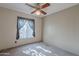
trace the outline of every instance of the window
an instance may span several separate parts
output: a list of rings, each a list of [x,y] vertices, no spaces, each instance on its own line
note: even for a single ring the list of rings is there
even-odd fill
[[[22,17],[17,17],[17,32],[16,39],[22,39],[31,38],[35,37],[35,21],[33,19],[29,19]]]

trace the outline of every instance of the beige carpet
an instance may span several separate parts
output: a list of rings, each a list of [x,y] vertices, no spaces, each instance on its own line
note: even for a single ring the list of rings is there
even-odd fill
[[[31,44],[18,47],[6,50],[5,50],[1,52],[0,53],[1,56],[76,56],[76,55],[69,52],[63,50],[56,47],[51,47],[43,43],[33,43],[35,44]]]

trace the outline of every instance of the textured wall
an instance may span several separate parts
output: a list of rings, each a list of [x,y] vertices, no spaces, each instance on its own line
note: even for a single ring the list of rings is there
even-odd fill
[[[47,43],[48,43],[48,44],[53,46],[54,45],[58,47],[71,52],[79,55],[79,5],[72,7],[59,12],[53,14],[46,17],[44,17],[43,26],[44,26],[43,31],[43,41]]]
[[[41,38],[42,34],[41,36],[42,29],[41,31],[42,25],[42,20],[39,18],[32,16],[19,12],[11,10],[4,8],[0,8],[0,50],[3,49],[12,47],[24,44],[28,44],[29,43],[41,41]],[[17,44],[14,43],[16,39],[17,23],[17,16],[20,16],[28,18],[35,19],[35,30],[36,34],[35,38],[22,40],[18,40]]]

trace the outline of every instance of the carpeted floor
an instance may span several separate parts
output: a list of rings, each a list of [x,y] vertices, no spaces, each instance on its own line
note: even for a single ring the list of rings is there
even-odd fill
[[[0,56],[76,56],[76,55],[69,52],[63,50],[56,47],[51,47],[43,43],[35,43],[33,44],[25,45],[18,47],[10,49],[5,50],[0,52]]]

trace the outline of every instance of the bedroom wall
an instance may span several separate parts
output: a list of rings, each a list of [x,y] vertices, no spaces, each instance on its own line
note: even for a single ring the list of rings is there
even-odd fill
[[[43,41],[48,44],[52,46],[55,46],[65,50],[76,54],[79,55],[79,5],[72,7],[59,12],[53,14],[43,18],[44,19],[43,22]]]
[[[41,41],[41,37],[42,35],[41,36],[42,28],[41,30],[42,26],[42,20],[40,18],[28,15],[20,12],[11,10],[5,8],[1,8],[0,6],[0,50],[3,49],[14,47],[19,45],[26,44],[30,43],[35,42]],[[27,18],[35,19],[35,32],[36,32],[35,36],[36,34],[35,38],[22,40],[18,40],[17,44],[13,43],[16,41],[16,37],[17,25],[17,16],[21,16]]]

